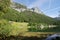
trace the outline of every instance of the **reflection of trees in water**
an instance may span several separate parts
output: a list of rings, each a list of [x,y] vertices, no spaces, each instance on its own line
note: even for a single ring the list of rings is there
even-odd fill
[[[47,40],[60,40],[60,34],[55,34],[51,36],[49,36],[45,39]]]
[[[0,40],[44,40],[46,38],[40,37],[36,37],[38,36],[32,37],[34,36],[29,37],[25,36],[26,37],[20,36],[12,36],[8,37],[0,38]]]

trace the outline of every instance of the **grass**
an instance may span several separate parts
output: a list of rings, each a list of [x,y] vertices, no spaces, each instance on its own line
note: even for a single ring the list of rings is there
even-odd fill
[[[27,30],[28,24],[29,23],[26,23],[22,22],[24,23],[15,22],[10,23],[13,25],[11,26],[17,27],[23,30]],[[21,30],[20,29],[20,31],[21,31]]]
[[[14,22],[10,21],[11,26],[12,24],[13,30],[11,32],[12,35],[16,35],[17,33],[17,35],[25,32],[29,30],[27,30],[28,28],[28,23],[22,22],[24,23],[18,22]]]
[[[22,33],[21,35],[26,36],[37,36],[41,34],[52,34],[56,32],[28,32],[28,26],[29,28],[28,23],[22,22],[24,23],[18,22],[13,22],[10,24],[14,27],[16,27],[20,30],[18,31]],[[13,32],[14,32],[14,31],[13,30]],[[15,33],[16,33],[16,32],[15,31]]]
[[[7,40],[5,39],[10,40],[11,38],[11,40],[15,39],[13,40],[20,40],[20,39],[23,40],[30,40],[28,39],[37,40],[35,39],[39,40],[38,39],[40,40],[40,37],[42,39],[47,37],[47,35],[51,35],[56,33],[54,32],[28,32],[28,26],[29,28],[28,23],[24,22],[14,22],[10,21],[8,22],[12,25],[11,28],[13,28],[11,32],[9,33],[13,36],[4,37],[4,38],[2,36],[1,40],[2,40],[2,37],[3,39],[3,40]],[[9,29],[10,29],[10,28],[9,27]],[[21,39],[21,38],[22,38],[23,39]]]
[[[49,32],[44,31],[46,32],[41,31],[43,32],[40,31],[36,32],[32,31],[34,32],[28,30],[28,26],[29,28],[28,23],[24,22],[17,22],[9,21],[10,25],[11,23],[11,29],[13,30],[10,31],[10,35],[13,35],[18,36],[16,35],[26,36],[30,37],[31,36],[38,36],[38,38],[41,34],[45,34],[43,35],[48,34],[54,34],[56,32],[51,32],[53,31]],[[10,28],[9,27],[9,29],[10,29]],[[33,30],[33,29],[32,28],[32,30]]]

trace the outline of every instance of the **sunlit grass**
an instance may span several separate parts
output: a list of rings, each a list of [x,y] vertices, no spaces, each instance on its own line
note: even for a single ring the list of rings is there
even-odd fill
[[[24,23],[23,21],[23,23],[19,22],[11,22],[11,24],[13,28],[13,30],[11,32],[12,35],[16,35],[20,34],[21,35],[20,33],[24,33],[25,32],[29,30],[27,30],[28,28],[28,23]]]

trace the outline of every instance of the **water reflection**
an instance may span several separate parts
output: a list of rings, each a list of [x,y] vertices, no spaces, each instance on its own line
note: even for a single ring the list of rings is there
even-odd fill
[[[60,34],[54,34],[54,35],[47,37],[46,40],[60,40]]]
[[[37,36],[20,36],[19,34],[18,36],[9,36],[7,37],[3,35],[3,36],[0,35],[0,40],[60,40],[60,34],[54,34],[54,35],[51,34],[51,35],[48,34],[48,36],[46,36],[47,34],[44,34],[44,35],[43,34],[39,35],[40,37],[37,37]],[[45,35],[45,36],[44,36]]]
[[[34,36],[29,37],[25,36],[26,37],[22,36],[9,36],[11,37],[0,38],[0,40],[44,40],[46,38],[40,37],[36,37],[38,36],[32,37]]]

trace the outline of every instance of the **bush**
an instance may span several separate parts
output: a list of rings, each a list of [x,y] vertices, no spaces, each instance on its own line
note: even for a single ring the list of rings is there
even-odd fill
[[[20,34],[20,28],[16,26],[14,26],[9,22],[6,20],[2,19],[1,21],[0,19],[0,34],[3,35],[8,36],[12,36],[10,35],[16,36]]]
[[[0,21],[0,34],[7,36],[9,36],[9,35],[12,30],[10,29],[12,29],[10,24],[8,23],[9,22],[3,19],[1,20]]]
[[[4,13],[0,11],[0,20],[4,14]]]

